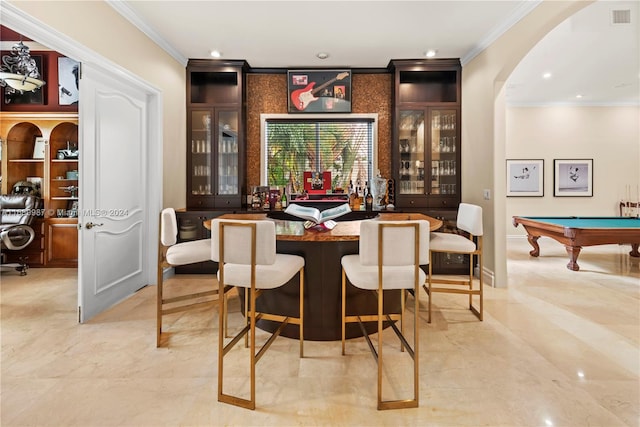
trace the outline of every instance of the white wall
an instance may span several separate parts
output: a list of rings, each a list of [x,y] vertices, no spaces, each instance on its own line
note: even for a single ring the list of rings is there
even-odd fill
[[[522,227],[513,227],[511,219],[515,215],[611,216],[620,214],[618,206],[627,185],[633,185],[632,199],[636,201],[640,177],[640,107],[626,106],[586,107],[574,106],[550,106],[546,107],[509,107],[506,112],[506,159],[544,159],[544,197],[508,197],[506,203],[507,221],[505,225],[507,235],[526,235]],[[593,159],[593,197],[554,197],[554,159]]]

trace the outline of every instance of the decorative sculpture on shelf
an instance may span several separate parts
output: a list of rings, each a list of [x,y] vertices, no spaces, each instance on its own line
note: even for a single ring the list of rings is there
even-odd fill
[[[70,197],[73,198],[77,198],[77,194],[78,186],[72,185],[68,185],[70,186],[62,187],[58,187],[61,189],[65,192],[70,193]]]
[[[61,160],[66,159],[78,159],[79,153],[77,146],[69,141],[67,141],[67,148],[65,149],[59,149],[57,152],[57,158]]]

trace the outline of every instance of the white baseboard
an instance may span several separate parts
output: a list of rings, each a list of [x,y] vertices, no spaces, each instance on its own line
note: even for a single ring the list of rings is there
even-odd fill
[[[493,287],[495,287],[495,273],[491,270],[485,267],[483,267],[483,283],[489,285]],[[474,275],[475,277],[479,277],[479,271],[477,266],[475,267],[474,268]]]

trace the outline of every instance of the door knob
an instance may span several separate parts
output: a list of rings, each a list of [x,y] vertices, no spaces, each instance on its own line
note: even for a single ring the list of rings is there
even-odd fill
[[[103,226],[103,223],[95,223],[89,222],[84,226],[88,229],[92,229],[90,228],[96,227]]]

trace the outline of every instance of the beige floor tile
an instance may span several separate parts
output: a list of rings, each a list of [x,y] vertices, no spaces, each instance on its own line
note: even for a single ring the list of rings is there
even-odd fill
[[[566,270],[567,254],[557,242],[541,238],[541,257],[532,259],[526,239],[508,240],[508,288],[485,288],[485,320],[481,323],[466,309],[466,296],[435,294],[432,324],[426,322],[427,297],[420,292],[420,408],[395,411],[376,411],[376,365],[363,338],[347,340],[347,355],[342,356],[340,342],[305,342],[305,359],[298,358],[298,341],[279,337],[257,366],[257,410],[250,411],[217,402],[218,305],[165,317],[165,347],[155,348],[155,287],[147,287],[83,325],[77,324],[75,269],[31,269],[25,278],[11,273],[2,274],[0,288],[1,317],[0,422],[2,426],[354,426],[639,426],[640,418],[640,261],[627,256],[628,246],[612,245],[584,248],[579,258],[580,272]],[[401,352],[391,330],[383,333],[385,363],[385,397],[410,395],[412,375],[410,357]],[[224,385],[246,392],[247,351],[241,346],[229,352]],[[169,292],[214,287],[213,277],[189,276],[169,278]],[[230,298],[230,326],[239,327],[242,323],[237,297]],[[412,331],[413,311],[408,308],[407,333]]]

